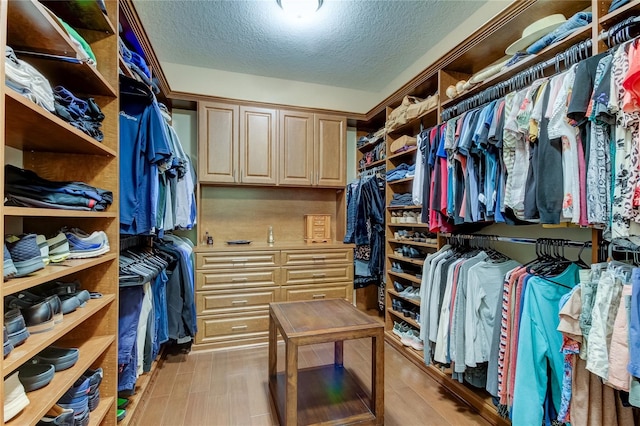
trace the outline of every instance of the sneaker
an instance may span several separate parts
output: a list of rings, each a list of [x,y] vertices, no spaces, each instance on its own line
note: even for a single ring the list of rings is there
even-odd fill
[[[40,251],[42,260],[45,266],[49,264],[50,263],[49,254],[49,249],[46,237],[43,235],[37,235],[36,238],[36,242]]]
[[[8,296],[5,300],[5,309],[11,310],[12,309],[18,308],[27,325],[27,329],[30,334],[48,331],[54,327],[54,310],[51,304],[43,299],[40,301],[36,302],[24,300],[14,296]]]
[[[70,231],[64,232],[69,242],[70,252],[69,259],[78,259],[94,257],[107,253],[110,249],[107,236],[103,231],[96,231],[91,234],[89,234],[77,228],[74,228]]]
[[[23,386],[19,379],[19,371],[16,371],[4,380],[4,421],[5,423],[12,419],[30,403]]]
[[[35,234],[26,234],[19,236],[8,236],[5,241],[14,265],[17,271],[16,277],[21,277],[32,273],[45,267],[41,257],[41,253],[37,243]]]
[[[402,338],[402,337],[410,328],[410,326],[403,322],[398,322],[394,321],[394,324],[392,332],[398,336]]]
[[[5,326],[3,326],[3,345],[4,357],[6,358],[9,354],[14,348],[14,347],[12,343],[9,339],[9,335]]]
[[[52,238],[47,240],[47,242],[49,253],[49,258],[52,263],[58,263],[62,262],[68,258],[70,254],[69,243],[66,236],[63,232],[59,232],[57,235]]]
[[[63,408],[58,405],[54,405],[42,418],[35,426],[74,426],[74,413],[72,409],[67,409]]]
[[[413,329],[409,329],[401,338],[401,341],[403,345],[411,347],[416,350],[423,350],[424,346],[421,339],[419,337],[419,332]]]
[[[9,251],[6,245],[4,245],[4,254],[3,267],[4,279],[5,281],[17,274],[17,271],[14,264]]]
[[[4,315],[4,326],[6,329],[8,334],[8,338],[14,348],[22,344],[30,335],[26,325],[26,323],[19,309],[6,309]]]

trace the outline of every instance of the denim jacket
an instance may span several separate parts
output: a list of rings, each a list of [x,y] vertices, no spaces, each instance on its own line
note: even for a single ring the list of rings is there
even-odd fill
[[[526,50],[528,54],[536,54],[538,53],[548,46],[556,42],[561,40],[571,34],[576,29],[589,24],[592,20],[592,16],[591,12],[578,12],[553,31],[544,36],[530,46]]]

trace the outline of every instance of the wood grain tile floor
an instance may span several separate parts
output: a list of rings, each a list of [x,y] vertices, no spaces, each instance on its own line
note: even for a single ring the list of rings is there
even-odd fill
[[[169,355],[161,365],[144,404],[134,418],[132,424],[143,426],[228,426],[278,425],[277,419],[269,397],[267,382],[267,346],[254,348],[211,352],[193,352],[189,354]],[[385,425],[393,426],[464,425],[485,425],[489,424],[470,408],[449,393],[389,345],[385,344]],[[362,383],[370,385],[370,339],[345,341],[345,367],[350,369]],[[333,344],[302,346],[299,353],[299,367],[305,367],[333,363]],[[283,369],[284,345],[280,343],[278,356],[279,370]]]

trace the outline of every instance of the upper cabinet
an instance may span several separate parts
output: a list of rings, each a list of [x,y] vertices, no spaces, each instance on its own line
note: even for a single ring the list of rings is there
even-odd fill
[[[199,179],[203,182],[237,183],[237,165],[239,157],[239,135],[238,128],[239,106],[219,103],[202,102],[199,106],[199,115],[198,119],[199,127]]]
[[[315,134],[314,138],[315,146],[315,155],[314,162],[316,170],[316,185],[324,187],[344,187],[346,183],[346,117],[316,114],[314,120]]]
[[[277,168],[277,111],[273,109],[240,106],[240,113],[241,120],[240,129],[240,170],[238,183],[272,185],[276,184],[277,178],[276,172]]]
[[[199,178],[201,183],[209,183],[341,188],[346,185],[346,117],[322,114],[208,102],[199,102]]]

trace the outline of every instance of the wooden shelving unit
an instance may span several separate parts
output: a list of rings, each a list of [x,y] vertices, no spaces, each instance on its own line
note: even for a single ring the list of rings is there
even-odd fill
[[[0,2],[1,38],[3,44],[13,47],[17,56],[40,71],[53,87],[61,84],[79,98],[93,97],[105,116],[101,126],[105,138],[100,142],[4,85],[0,85],[0,110],[3,117],[0,127],[4,145],[18,151],[7,158],[4,162],[35,172],[43,178],[55,181],[78,181],[113,192],[113,202],[104,212],[13,207],[3,207],[2,230],[4,234],[36,233],[51,237],[57,234],[62,227],[77,227],[86,231],[103,230],[109,239],[111,252],[95,258],[68,260],[59,264],[51,264],[29,276],[7,280],[2,287],[2,296],[8,296],[53,281],[69,282],[78,280],[83,289],[102,294],[101,298],[89,300],[84,307],[66,315],[52,330],[30,335],[24,343],[13,350],[0,364],[5,378],[48,346],[74,347],[80,350],[79,360],[71,368],[56,373],[51,383],[41,389],[28,393],[30,404],[6,425],[35,425],[41,418],[88,368],[102,368],[104,373],[100,388],[101,400],[99,406],[90,415],[90,425],[115,426],[118,373],[117,354],[118,304],[119,203],[118,130],[119,121],[117,60],[118,56],[118,3],[114,0],[105,0],[107,14],[103,13],[96,0],[80,0],[41,2],[34,0]],[[96,57],[97,67],[77,60],[78,54],[69,36],[51,10],[80,33],[90,45]],[[64,56],[70,60],[43,58],[42,54]],[[41,55],[25,54],[20,51],[33,52]]]

